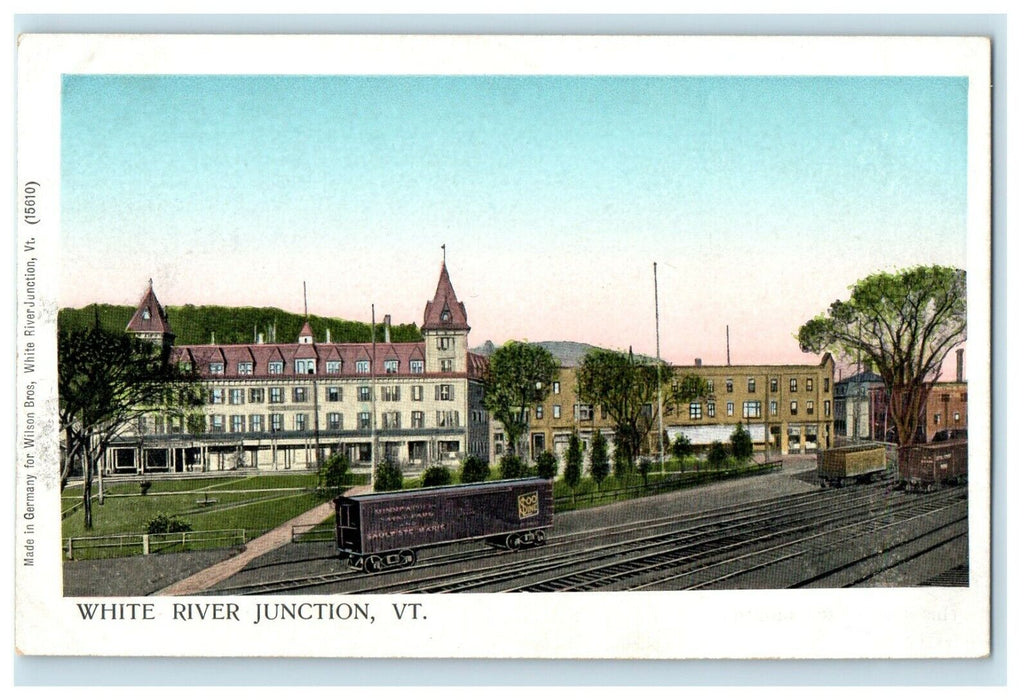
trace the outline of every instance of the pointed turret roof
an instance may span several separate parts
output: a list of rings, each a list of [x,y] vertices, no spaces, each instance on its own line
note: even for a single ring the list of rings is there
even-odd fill
[[[305,320],[298,337],[298,343],[313,343],[313,331],[308,321]],[[305,338],[309,338],[309,340],[304,340]]]
[[[452,286],[446,266],[444,261],[442,267],[434,298],[426,304],[423,324],[421,330],[452,330],[469,331],[467,316],[464,304],[458,300]]]
[[[147,288],[126,328],[126,332],[151,334],[158,333],[174,337],[174,335],[168,322],[166,312],[158,300],[153,290],[153,282],[150,278]]]

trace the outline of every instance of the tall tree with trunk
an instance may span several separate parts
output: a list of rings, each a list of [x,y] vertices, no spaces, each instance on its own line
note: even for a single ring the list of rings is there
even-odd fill
[[[639,456],[643,442],[658,420],[658,387],[662,397],[664,416],[672,416],[678,403],[687,402],[705,393],[705,383],[695,374],[675,374],[673,369],[665,363],[642,362],[637,360],[631,351],[626,353],[595,348],[584,357],[577,372],[580,399],[601,406],[614,425],[616,445],[624,455],[633,460]]]
[[[940,266],[920,266],[893,273],[876,273],[852,285],[850,299],[832,303],[827,312],[810,320],[799,329],[798,339],[801,348],[807,352],[834,351],[853,360],[871,361],[884,382],[888,396],[888,408],[900,446],[912,444],[925,411],[928,394],[941,375],[944,360],[949,353],[966,342],[967,313],[966,274],[964,270]]]
[[[528,408],[545,400],[552,384],[558,377],[559,363],[546,348],[526,343],[511,341],[498,348],[490,357],[485,379],[484,405],[503,426],[508,440],[508,454],[517,454],[518,445],[528,429]]]
[[[60,427],[64,441],[64,452],[61,470],[61,488],[66,484],[74,464],[81,464],[83,475],[83,507],[86,529],[92,529],[92,482],[101,466],[102,458],[114,437],[146,415],[155,414],[173,418],[185,416],[203,404],[203,391],[198,379],[192,371],[172,366],[168,360],[168,350],[150,342],[100,328],[98,323],[94,328],[58,331],[58,386]]]

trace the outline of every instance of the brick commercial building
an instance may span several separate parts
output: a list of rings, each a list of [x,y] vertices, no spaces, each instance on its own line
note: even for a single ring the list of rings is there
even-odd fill
[[[166,315],[150,284],[127,327],[129,333],[170,347],[171,361],[197,372],[204,382],[207,402],[200,414],[182,418],[151,414],[116,439],[107,454],[107,472],[134,473],[200,471],[245,468],[264,470],[311,468],[331,452],[345,451],[356,465],[370,466],[374,460],[390,459],[416,470],[436,463],[455,466],[468,454],[488,456],[488,420],[482,401],[485,358],[467,351],[469,327],[466,309],[457,298],[444,263],[433,298],[425,304],[421,342],[393,343],[387,336],[384,343],[348,343],[318,342],[308,322],[293,343],[177,345]]]
[[[696,374],[706,382],[706,394],[695,401],[678,405],[672,413],[664,417],[664,428],[672,442],[679,434],[687,436],[693,445],[703,449],[716,440],[727,443],[731,434],[740,423],[748,430],[758,452],[765,449],[772,455],[808,453],[831,446],[832,432],[834,359],[826,353],[817,365],[713,365],[677,366],[673,369],[679,375]],[[557,381],[553,383],[546,401],[530,408],[527,448],[533,461],[544,449],[563,455],[571,435],[577,433],[587,443],[597,429],[609,439],[613,438],[613,426],[600,407],[585,403],[577,397],[575,367],[562,367]],[[503,453],[505,440],[501,427],[494,420],[492,428],[491,456],[494,461]],[[655,428],[643,450],[655,455],[660,450]]]

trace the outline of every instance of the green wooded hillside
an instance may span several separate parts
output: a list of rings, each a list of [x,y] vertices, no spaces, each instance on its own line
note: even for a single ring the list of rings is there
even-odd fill
[[[255,333],[264,333],[264,342],[295,343],[304,322],[304,316],[275,308],[204,306],[185,305],[165,307],[171,327],[176,336],[175,345],[190,345],[209,344],[213,338],[217,344],[235,344],[254,343]],[[98,317],[103,328],[118,332],[124,331],[135,310],[132,306],[98,304],[76,309],[66,308],[58,310],[58,329],[70,329],[92,327]],[[309,316],[316,343],[325,341],[326,329],[330,331],[332,342],[371,342],[371,324],[332,318]],[[419,327],[412,323],[391,326],[391,340],[395,342],[414,342],[422,339]],[[384,341],[384,326],[379,323],[376,327],[377,340]]]

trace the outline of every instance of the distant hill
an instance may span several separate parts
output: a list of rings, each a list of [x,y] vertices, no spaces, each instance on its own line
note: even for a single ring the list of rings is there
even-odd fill
[[[597,346],[585,343],[569,341],[538,341],[530,344],[544,348],[557,358],[561,365],[566,367],[577,366],[588,352],[595,349],[604,349]],[[498,348],[492,341],[487,341],[481,345],[471,351],[488,357]],[[643,355],[635,355],[639,360],[646,361],[652,359]]]
[[[255,334],[263,334],[264,342],[295,343],[304,322],[304,316],[271,307],[184,306],[165,306],[170,326],[176,335],[175,345],[198,345],[211,343],[212,339],[219,344],[244,344],[254,342]],[[118,332],[124,331],[135,310],[133,306],[98,304],[77,309],[67,308],[58,310],[58,329],[68,329],[92,327],[98,317],[103,328]],[[309,319],[316,342],[325,342],[327,329],[333,342],[371,342],[371,324],[311,315]],[[415,342],[423,339],[418,326],[411,323],[390,326],[391,340],[395,342]],[[377,340],[384,340],[384,325],[376,324]]]

